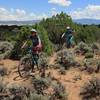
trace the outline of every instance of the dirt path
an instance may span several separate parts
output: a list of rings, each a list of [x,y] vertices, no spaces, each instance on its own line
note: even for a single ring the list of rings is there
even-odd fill
[[[7,68],[8,71],[8,75],[3,78],[4,83],[8,84],[9,85],[15,84],[18,85],[28,86],[29,83],[30,85],[30,79],[24,79],[20,78],[18,72],[17,73],[18,67],[17,69],[18,63],[18,61],[14,61],[7,59],[8,60],[4,60],[0,62],[2,64],[4,64],[4,67]]]
[[[49,59],[49,65],[50,65],[54,64],[57,54],[55,52]]]
[[[81,100],[81,97],[79,95],[80,89],[83,85],[85,82],[90,81],[88,80],[92,78],[92,76],[96,76],[98,77],[100,76],[100,72],[99,74],[91,75],[88,74],[84,72],[79,71],[79,69],[75,68],[71,68],[73,69],[70,69],[66,71],[66,75],[61,75],[58,71],[58,70],[51,69],[47,71],[52,73],[51,74],[51,75],[58,80],[65,86],[66,90],[68,93],[68,100]],[[3,81],[7,84],[9,85],[14,84],[22,85],[24,86],[31,87],[30,78],[28,79],[24,79],[20,78],[17,71],[18,61],[6,60],[2,60],[4,61],[0,61],[0,64],[4,64],[4,66],[8,69],[8,73],[9,72],[7,76],[5,76]],[[56,55],[55,53],[52,57],[51,59],[50,57],[50,64],[53,64],[56,56]],[[79,77],[79,79],[77,79],[75,78]]]
[[[88,82],[93,76],[99,77],[100,75],[100,74],[94,74],[96,75],[92,74],[90,75],[86,73],[82,72],[81,72],[77,69],[68,69],[70,70],[66,71],[66,75],[60,75],[58,71],[59,70],[55,70],[53,69],[48,71],[52,73],[51,74],[54,78],[58,80],[66,87],[66,91],[68,92],[68,100],[81,100],[81,96],[80,98],[79,94],[81,87],[86,83],[84,82]],[[76,78],[79,77],[79,79]]]

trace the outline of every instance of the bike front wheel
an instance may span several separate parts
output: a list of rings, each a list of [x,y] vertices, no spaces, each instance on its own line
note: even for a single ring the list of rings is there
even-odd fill
[[[18,66],[18,70],[19,76],[23,78],[28,77],[31,71],[32,67],[32,60],[28,57],[23,57],[20,61]]]

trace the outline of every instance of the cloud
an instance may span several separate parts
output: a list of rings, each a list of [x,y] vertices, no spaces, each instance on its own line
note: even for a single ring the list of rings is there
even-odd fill
[[[79,8],[75,11],[70,12],[70,16],[71,15],[73,19],[78,19],[87,18],[91,19],[89,18],[94,19],[100,19],[100,5],[89,5],[87,6],[83,9]]]
[[[67,7],[65,6],[70,6],[71,5],[71,1],[69,0],[49,0],[48,3],[60,5],[59,6]]]
[[[57,14],[58,13],[56,9],[57,8],[52,8],[51,10],[51,14],[52,16]]]
[[[44,13],[39,14],[29,13],[24,10],[20,9],[14,9],[12,8],[8,10],[9,9],[4,8],[0,8],[0,20],[39,20],[43,18],[47,18],[48,16]]]

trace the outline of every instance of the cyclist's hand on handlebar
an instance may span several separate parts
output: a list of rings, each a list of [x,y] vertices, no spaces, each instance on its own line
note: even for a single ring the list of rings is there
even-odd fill
[[[65,33],[63,33],[61,37],[61,39],[64,37]]]
[[[21,48],[22,49],[24,49],[23,45]]]

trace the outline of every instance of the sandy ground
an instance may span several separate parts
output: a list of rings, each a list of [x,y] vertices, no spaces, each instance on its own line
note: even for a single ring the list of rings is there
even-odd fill
[[[95,76],[98,77],[100,76],[100,73],[96,74],[90,74],[89,76],[89,74],[85,72],[81,72],[78,68],[72,68],[66,71],[66,75],[59,75],[61,74],[57,71],[59,70],[49,69],[48,72],[50,72],[52,76],[58,80],[66,87],[66,91],[68,92],[68,100],[81,100],[81,97],[79,95],[80,89],[85,83],[86,82],[90,81],[88,80]],[[9,85],[14,84],[25,85],[23,86],[31,87],[30,82],[30,78],[26,79],[24,79],[20,78],[17,71],[18,61],[14,61],[7,59],[5,60],[0,61],[0,65],[4,65],[4,68],[5,66],[8,70],[8,75],[6,76],[4,76],[3,81],[7,84]],[[56,56],[56,54],[54,54],[50,59],[50,64],[53,64]],[[79,58],[78,56],[77,59],[78,61],[82,61],[83,57]],[[75,76],[76,78],[77,76],[81,77],[77,80],[75,80]]]

